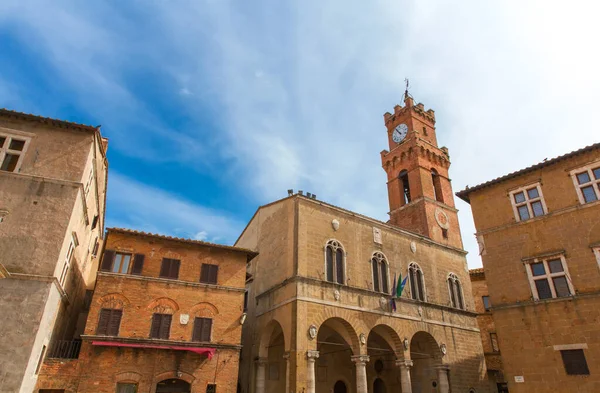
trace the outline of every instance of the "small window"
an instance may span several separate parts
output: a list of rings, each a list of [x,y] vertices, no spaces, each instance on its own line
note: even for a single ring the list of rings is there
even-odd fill
[[[419,265],[413,262],[409,264],[409,272],[410,290],[412,299],[416,300],[425,301],[424,281],[423,276],[422,270]]]
[[[491,307],[491,304],[489,296],[482,296],[483,303],[485,311],[489,311]]]
[[[511,192],[510,195],[512,205],[515,213],[515,217],[517,221],[523,221],[546,214],[547,210],[542,196],[540,184],[520,188]]]
[[[196,317],[194,323],[194,327],[192,341],[203,342],[211,342],[212,325],[212,319],[208,318],[204,318]]]
[[[28,138],[12,136],[4,134],[0,134],[0,170],[11,172],[18,172],[22,163],[24,153],[29,142]]]
[[[69,246],[61,274],[59,280],[60,285],[64,288],[64,287],[66,283],[70,267],[73,261],[74,255],[74,251],[75,247],[72,241],[69,245]]]
[[[180,260],[167,258],[163,258],[160,273],[160,278],[178,279],[179,273],[180,264]]]
[[[371,261],[373,280],[373,287],[374,291],[378,292],[389,293],[388,271],[388,264],[385,255],[379,252],[373,254]]]
[[[575,349],[573,350],[561,350],[561,355],[566,373],[569,375],[588,375],[590,374],[584,352],[582,349]]]
[[[36,375],[40,373],[39,372],[43,363],[47,348],[46,345],[43,345],[38,362],[35,373]]]
[[[580,202],[583,204],[594,202],[600,199],[600,163],[595,163],[591,165],[572,171],[571,174]]]
[[[539,260],[535,260],[526,267],[532,288],[534,299],[539,300],[571,296],[573,292],[565,261],[561,256]]]
[[[113,273],[117,273],[128,274],[130,270],[131,264],[132,255],[127,253],[122,253],[116,252],[114,262],[111,270]]]
[[[462,287],[458,278],[454,273],[449,273],[447,281],[449,290],[450,300],[451,305],[455,308],[464,309],[464,302],[463,298]]]
[[[216,393],[217,391],[217,385],[215,384],[208,384],[206,389],[206,393]]]
[[[218,269],[218,265],[210,264],[202,264],[201,269],[201,273],[200,282],[203,283],[213,284],[217,284]]]
[[[99,320],[96,332],[97,335],[114,336],[118,336],[119,332],[120,324],[122,316],[122,310],[112,309],[101,309],[100,312]]]
[[[153,315],[151,327],[150,338],[164,339],[168,341],[170,334],[170,328],[172,319],[172,315],[168,314],[163,314],[155,313]]]
[[[448,239],[448,229],[442,228],[442,235],[444,239]]]
[[[490,333],[490,338],[492,350],[494,352],[499,352],[499,348],[498,341],[497,333]]]
[[[441,184],[441,180],[438,172],[434,169],[432,169],[431,172],[434,195],[435,200],[440,202],[444,202],[443,193]]]
[[[424,125],[423,128],[423,134],[426,136],[428,136],[428,132],[426,127]]]
[[[343,246],[339,242],[335,240],[330,240],[327,244],[325,248],[325,263],[326,277],[327,281],[334,282],[340,284],[344,284],[344,259],[345,259]]]
[[[95,215],[92,221],[92,225],[91,228],[93,231],[96,227],[98,223],[99,217],[98,215]]]
[[[137,391],[138,385],[133,383],[117,383],[117,393],[137,393]]]
[[[105,250],[102,261],[101,270],[107,272],[123,274],[129,274],[140,275],[142,271],[145,257],[144,254],[136,254],[117,252],[113,250]]]
[[[400,191],[400,195],[402,195],[402,206],[407,204],[411,202],[411,197],[409,180],[408,173],[406,170],[402,170],[399,175]]]
[[[244,297],[244,301],[243,310],[245,313],[248,309],[248,302],[249,294],[248,290],[245,290]]]

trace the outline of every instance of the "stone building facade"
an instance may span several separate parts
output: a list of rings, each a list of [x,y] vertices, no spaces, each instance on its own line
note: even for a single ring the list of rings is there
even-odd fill
[[[0,333],[0,393],[31,393],[35,386],[41,360],[63,340],[70,340],[82,333],[85,316],[80,314],[87,290],[92,289],[97,263],[96,253],[102,247],[107,175],[107,140],[102,138],[99,128],[0,109],[0,313],[4,321]]]
[[[496,393],[507,393],[508,389],[503,372],[502,360],[498,342],[498,338],[491,311],[491,302],[483,268],[469,270],[475,309],[478,314],[477,321],[478,321],[488,374],[488,379],[490,382],[490,391]]]
[[[484,358],[465,254],[463,249],[448,171],[450,163],[447,149],[437,147],[434,113],[406,96],[404,106],[396,106],[394,114],[384,114],[390,149],[381,153],[382,165],[388,176],[390,222],[382,222],[315,199],[313,195],[295,194],[259,208],[237,241],[235,245],[260,252],[248,266],[248,316],[243,332],[243,345],[240,375],[241,392],[249,393],[440,392],[485,392],[488,388]],[[411,275],[401,296],[395,296],[395,281]]]
[[[595,144],[462,191],[456,194],[471,205],[491,302],[491,309],[502,357],[504,370],[511,393],[560,392],[600,392],[600,276],[600,144]]]
[[[86,393],[176,393],[236,393],[244,306],[246,263],[257,254],[244,249],[121,229],[109,229],[85,330],[82,347],[78,359],[47,358],[41,369],[38,384],[39,392]]]

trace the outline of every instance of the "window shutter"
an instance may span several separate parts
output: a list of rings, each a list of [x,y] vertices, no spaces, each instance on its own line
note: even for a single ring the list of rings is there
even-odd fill
[[[162,314],[162,320],[160,326],[160,338],[163,339],[169,339],[171,322],[172,318],[172,315],[164,314]]]
[[[170,262],[171,260],[167,258],[163,258],[161,266],[161,268],[159,276],[162,278],[169,278],[170,264]]]
[[[108,331],[108,327],[111,315],[111,310],[109,309],[101,309],[100,312],[99,320],[96,333],[98,335],[106,335]]]
[[[160,338],[161,315],[162,314],[153,314],[151,329],[150,336],[152,338]]]
[[[108,326],[107,335],[114,336],[118,336],[120,325],[122,314],[122,310],[111,310],[110,322],[109,322]]]
[[[132,268],[131,273],[131,274],[136,275],[141,275],[143,269],[144,259],[145,258],[144,254],[135,254]]]
[[[201,269],[201,273],[200,282],[204,283],[208,283],[209,279],[209,274],[210,266],[206,264],[202,264]]]
[[[113,250],[105,250],[104,253],[101,268],[102,271],[110,271],[114,260],[115,255],[115,251]]]
[[[208,342],[210,341],[212,325],[212,319],[206,318],[205,317],[202,329],[201,341]]]
[[[203,341],[201,340],[202,324],[203,326],[202,318],[195,318],[194,325],[192,341]]]
[[[209,271],[209,282],[215,284],[217,284],[218,269],[218,265],[211,265]]]
[[[172,259],[171,262],[169,277],[173,279],[178,279],[179,272],[180,262],[179,260]]]

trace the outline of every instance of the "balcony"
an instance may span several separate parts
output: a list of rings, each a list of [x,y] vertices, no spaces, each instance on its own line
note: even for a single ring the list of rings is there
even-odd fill
[[[74,340],[60,340],[56,342],[54,346],[48,354],[48,358],[63,359],[77,359],[79,356],[82,341],[79,338]]]

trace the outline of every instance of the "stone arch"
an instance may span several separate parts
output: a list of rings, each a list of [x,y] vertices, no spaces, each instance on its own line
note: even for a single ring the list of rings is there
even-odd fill
[[[217,307],[212,304],[208,302],[200,302],[195,305],[191,308],[189,312],[191,316],[196,317],[204,317],[213,318],[219,314]]]
[[[410,344],[410,356],[413,363],[411,370],[412,391],[422,391],[431,386],[432,380],[439,384],[437,369],[442,365],[442,353],[438,344],[434,337],[430,333],[423,331],[418,331],[412,336]]]
[[[127,297],[119,293],[111,293],[103,296],[97,300],[97,304],[102,308],[113,309],[118,309],[122,310],[125,306],[129,306],[130,302]]]
[[[356,329],[346,320],[337,316],[327,318],[320,323],[318,327],[317,340],[318,342],[319,335],[322,331],[322,328],[326,326],[334,331],[341,336],[344,341],[349,345],[353,355],[357,355],[361,354],[361,347]]]
[[[400,360],[404,359],[404,348],[402,340],[398,334],[393,328],[388,325],[384,324],[379,324],[374,326],[369,333],[369,337],[373,333],[377,334],[383,338],[387,343],[395,352],[397,359]]]
[[[149,309],[156,313],[169,314],[175,314],[179,309],[178,303],[173,300],[167,297],[162,297],[152,301],[148,306],[148,310]]]
[[[161,373],[154,376],[152,384],[151,393],[155,393],[157,384],[162,381],[169,379],[180,379],[192,385],[196,378],[192,374],[179,370],[170,370]]]
[[[436,340],[430,333],[423,331],[417,331],[412,337],[410,341],[410,351],[411,359],[414,359],[413,353],[420,354],[427,354],[431,356],[435,359],[440,361],[443,355],[440,349],[440,347]]]
[[[260,338],[259,347],[259,352],[258,354],[259,358],[268,358],[268,352],[271,340],[274,334],[281,333],[284,343],[284,350],[287,348],[286,345],[285,335],[283,331],[282,325],[275,319],[271,319],[267,324],[263,330]]]
[[[126,372],[116,373],[115,378],[116,382],[122,382],[139,383],[141,379],[142,375],[138,373],[133,371],[128,371],[130,372]]]

